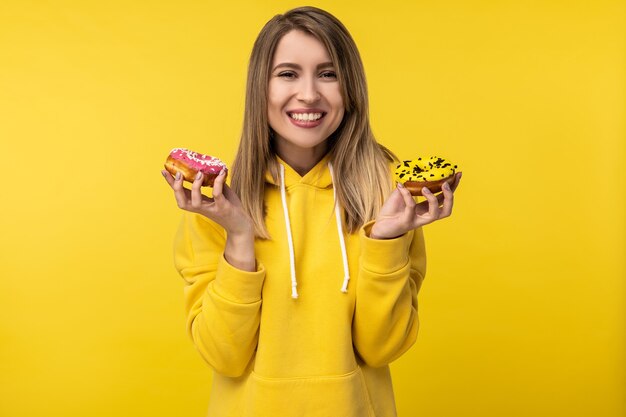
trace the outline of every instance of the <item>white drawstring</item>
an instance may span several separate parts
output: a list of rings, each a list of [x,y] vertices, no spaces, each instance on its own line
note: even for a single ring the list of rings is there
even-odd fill
[[[291,232],[289,213],[288,212],[286,199],[285,182],[284,166],[280,163],[281,189],[281,195],[286,227],[288,241],[290,260],[291,281],[292,287],[292,298],[298,298],[297,287],[296,275],[295,268],[295,257],[293,245],[293,240]]]
[[[290,266],[292,293],[292,298],[298,299],[295,265],[295,256],[289,215],[287,205],[285,183],[285,169],[283,165],[279,164],[280,168],[281,186],[281,196],[285,220],[288,243],[290,259]],[[339,204],[336,199],[334,173],[330,161],[328,165],[333,184],[333,193],[335,208],[335,214],[343,264],[344,274],[343,284],[341,290],[344,294],[348,292],[347,288],[350,277],[347,255],[343,231]]]
[[[347,293],[347,288],[350,277],[349,269],[348,265],[346,249],[343,232],[342,225],[342,221],[341,217],[339,204],[336,198],[336,193],[334,173],[332,167],[332,165],[329,161],[328,165],[332,180],[333,184],[333,194],[335,206],[335,211],[337,227],[339,238],[342,255],[343,264],[344,272],[344,277],[343,284],[341,290],[342,292]]]

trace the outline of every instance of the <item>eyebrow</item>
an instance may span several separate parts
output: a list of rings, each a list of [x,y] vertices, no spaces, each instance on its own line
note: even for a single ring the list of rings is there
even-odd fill
[[[299,65],[294,63],[284,62],[286,63],[282,63],[278,64],[274,67],[272,71],[274,71],[281,67],[290,68],[301,70],[303,68]],[[331,62],[326,62],[318,64],[317,67],[318,70],[323,68],[334,67],[334,64]]]

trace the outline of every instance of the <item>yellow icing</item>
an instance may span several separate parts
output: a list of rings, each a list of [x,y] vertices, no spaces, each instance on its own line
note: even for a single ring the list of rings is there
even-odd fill
[[[396,181],[402,183],[410,181],[415,182],[436,181],[453,175],[457,170],[457,166],[442,158],[435,156],[429,158],[419,157],[409,161],[404,161],[395,168],[394,176]]]

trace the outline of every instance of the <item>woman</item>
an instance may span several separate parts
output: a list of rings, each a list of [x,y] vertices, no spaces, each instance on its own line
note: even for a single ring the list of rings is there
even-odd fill
[[[212,199],[200,193],[201,173],[188,191],[180,179],[163,173],[185,215],[175,241],[175,266],[186,282],[185,291],[188,331],[200,353],[215,371],[208,416],[311,416],[329,417],[396,416],[396,410],[388,364],[401,355],[414,343],[418,331],[417,294],[425,273],[425,251],[421,226],[450,215],[460,175],[440,195],[426,194],[426,201],[416,204],[408,191],[400,186],[394,190],[391,179],[392,154],[376,142],[370,128],[365,74],[355,43],[343,25],[327,11],[305,6],[274,17],[264,26],[254,45],[249,66],[243,134],[232,170],[232,189],[226,185],[224,172],[215,181]]]

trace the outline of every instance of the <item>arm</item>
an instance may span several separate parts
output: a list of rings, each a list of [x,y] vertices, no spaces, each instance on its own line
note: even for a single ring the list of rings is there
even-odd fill
[[[399,357],[411,347],[416,339],[419,325],[417,306],[417,295],[425,275],[426,267],[425,249],[422,229],[418,228],[394,239],[380,240],[369,238],[373,222],[365,225],[361,232],[361,256],[359,264],[359,277],[357,283],[355,313],[353,323],[353,343],[358,353],[368,365],[376,367],[386,365]]]
[[[459,183],[461,176],[460,172],[456,174],[452,184],[444,184],[441,194],[435,195],[424,188],[423,193],[427,201],[416,203],[408,190],[399,184],[386,200],[375,221],[365,225],[361,231],[361,256],[359,266],[359,278],[357,283],[355,313],[353,324],[353,342],[356,349],[366,363],[372,366],[381,366],[389,363],[400,356],[415,342],[418,330],[417,295],[425,274],[426,260],[422,226],[446,217],[450,216],[453,204],[453,194]]]
[[[185,212],[175,240],[174,249],[175,266],[185,281],[185,312],[187,316],[187,331],[204,360],[219,373],[231,377],[241,376],[254,354],[257,344],[261,310],[261,293],[265,272],[263,265],[258,265],[253,272],[244,271],[233,266],[224,258],[224,252],[228,245],[224,230],[201,215]]]

